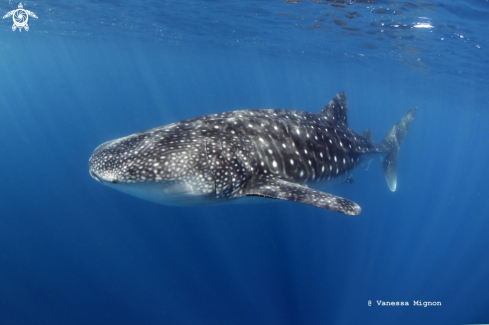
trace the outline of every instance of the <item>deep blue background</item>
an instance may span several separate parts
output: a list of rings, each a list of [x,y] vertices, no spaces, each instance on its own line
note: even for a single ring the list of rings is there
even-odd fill
[[[430,69],[403,64],[403,60],[388,60],[379,55],[357,58],[331,51],[320,57],[263,46],[257,48],[154,41],[133,37],[80,37],[35,33],[35,24],[29,32],[12,33],[4,20],[0,54],[0,324],[351,324],[356,323],[413,324],[417,323],[460,324],[489,322],[489,215],[486,167],[489,161],[487,127],[489,121],[487,81],[474,66],[488,66],[485,62],[453,61],[453,71],[436,65]],[[162,207],[103,187],[88,175],[88,160],[94,148],[102,142],[161,125],[205,114],[248,108],[276,108],[318,111],[340,90],[348,93],[350,127],[360,132],[371,126],[376,142],[415,104],[420,108],[399,154],[398,190],[391,194],[375,161],[368,172],[357,171],[354,185],[338,186],[330,191],[359,203],[363,214],[353,217],[290,202],[187,208]],[[410,307],[377,307],[375,300],[410,302]],[[441,301],[442,307],[414,307],[412,300]]]

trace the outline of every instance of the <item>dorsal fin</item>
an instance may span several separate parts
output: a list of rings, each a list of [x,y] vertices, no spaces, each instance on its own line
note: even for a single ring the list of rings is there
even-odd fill
[[[372,137],[372,132],[370,128],[367,128],[362,134],[364,137],[368,139],[370,143],[374,143],[374,141]]]
[[[348,113],[348,106],[345,92],[339,92],[327,105],[319,114],[323,115],[336,122],[341,126],[348,127],[347,115]]]

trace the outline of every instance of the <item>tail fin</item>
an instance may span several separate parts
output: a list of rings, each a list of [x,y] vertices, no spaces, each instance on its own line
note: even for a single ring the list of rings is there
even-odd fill
[[[412,122],[417,109],[417,107],[414,107],[392,128],[382,141],[380,145],[385,148],[388,153],[386,157],[381,162],[383,171],[388,185],[391,191],[395,192],[397,185],[397,156],[402,142]]]

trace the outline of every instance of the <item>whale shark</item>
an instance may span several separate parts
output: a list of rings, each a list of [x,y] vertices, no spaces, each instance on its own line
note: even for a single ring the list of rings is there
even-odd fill
[[[100,183],[134,196],[164,205],[185,206],[231,202],[255,198],[270,198],[297,202],[350,215],[359,215],[361,207],[353,201],[324,192],[330,187],[347,182],[353,182],[352,173],[360,167],[368,168],[372,159],[379,159],[389,189],[395,192],[397,185],[397,158],[400,146],[413,120],[417,107],[412,108],[388,133],[379,144],[374,143],[370,128],[361,134],[349,129],[347,119],[348,105],[345,93],[340,92],[318,113],[295,110],[269,109],[255,109],[226,112],[198,117],[159,127],[103,143],[95,149],[89,161],[90,175]]]

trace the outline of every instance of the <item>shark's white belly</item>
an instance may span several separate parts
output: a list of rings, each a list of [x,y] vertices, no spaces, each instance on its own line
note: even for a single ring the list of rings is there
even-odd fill
[[[183,181],[174,181],[170,182],[157,182],[121,183],[105,183],[107,186],[133,196],[159,204],[174,206],[191,206],[212,203],[210,193],[205,193],[197,191],[196,188]]]

